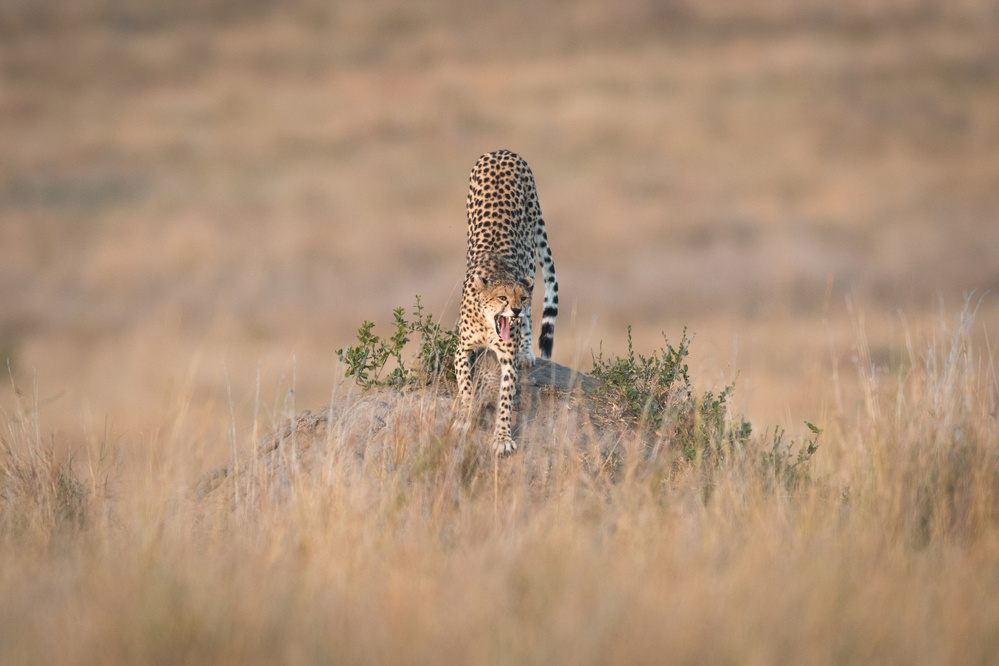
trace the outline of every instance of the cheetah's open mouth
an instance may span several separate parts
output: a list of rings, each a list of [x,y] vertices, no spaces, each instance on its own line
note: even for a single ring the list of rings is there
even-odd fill
[[[495,316],[495,326],[497,334],[502,341],[508,341],[510,337],[511,317],[500,314]]]

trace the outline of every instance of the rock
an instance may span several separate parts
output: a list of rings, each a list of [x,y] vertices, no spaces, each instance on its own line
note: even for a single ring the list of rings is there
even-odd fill
[[[544,390],[566,393],[579,389],[585,393],[591,393],[600,387],[600,382],[594,378],[549,360],[537,359],[532,367],[521,370],[521,392],[535,396]],[[488,400],[499,392],[499,363],[492,351],[479,354],[473,366],[473,386],[477,397],[481,400]]]

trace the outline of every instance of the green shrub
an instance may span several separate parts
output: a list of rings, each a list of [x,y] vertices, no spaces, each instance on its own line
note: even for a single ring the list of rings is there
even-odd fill
[[[687,362],[690,341],[685,328],[676,347],[663,334],[665,346],[648,356],[635,353],[629,325],[627,356],[605,359],[601,351],[595,359],[591,374],[601,381],[600,391],[618,404],[623,413],[656,439],[667,441],[688,461],[711,465],[733,458],[748,462],[768,478],[788,489],[808,479],[809,460],[817,449],[817,440],[822,431],[810,423],[805,423],[815,436],[794,453],[795,441],[784,442],[785,430],[775,427],[771,444],[768,448],[753,440],[752,424],[743,416],[729,424],[728,399],[734,389],[734,383],[724,387],[717,395],[710,390],[698,395],[691,385]]]
[[[358,330],[358,339],[355,345],[335,350],[339,360],[346,365],[345,377],[354,377],[356,383],[366,389],[374,387],[397,386],[419,383],[427,383],[439,378],[455,381],[453,361],[458,341],[457,329],[449,329],[434,321],[432,314],[426,314],[417,294],[412,312],[413,320],[407,321],[404,308],[400,306],[394,310],[394,333],[387,341],[373,333],[374,323],[366,320]],[[419,336],[419,345],[412,366],[408,368],[402,352],[415,334]],[[382,379],[382,374],[389,363],[394,362],[394,368]]]
[[[722,454],[722,440],[730,442],[749,439],[752,427],[743,420],[735,430],[726,430],[726,402],[735,385],[727,385],[717,396],[709,390],[699,397],[692,387],[687,362],[690,341],[684,328],[679,344],[674,346],[663,333],[665,346],[648,356],[634,353],[631,326],[628,326],[628,355],[605,360],[602,350],[595,359],[591,374],[602,382],[600,390],[617,401],[625,414],[656,437],[664,437],[676,444],[687,459]]]

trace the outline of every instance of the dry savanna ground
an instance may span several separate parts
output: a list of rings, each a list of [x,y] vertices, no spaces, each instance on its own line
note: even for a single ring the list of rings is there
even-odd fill
[[[999,8],[985,0],[670,2],[321,2],[317,0],[6,1],[0,12],[0,418],[0,663],[442,663],[988,663],[999,650],[999,447],[995,348],[999,318]],[[480,153],[503,147],[522,153],[534,169],[561,285],[555,361],[589,371],[594,354],[624,355],[631,324],[636,352],[646,355],[690,332],[689,373],[695,397],[736,383],[726,405],[726,428],[750,420],[754,433],[685,449],[684,428],[604,421],[582,397],[553,400],[520,427],[521,453],[496,462],[454,412],[447,386],[367,393],[346,382],[334,351],[351,343],[364,319],[386,334],[395,306],[411,307],[416,293],[439,322],[454,322],[463,267],[467,173]],[[304,458],[305,439],[264,452],[255,443],[290,415],[330,403],[329,423]],[[230,471],[208,495],[191,490],[219,465]],[[822,429],[816,452],[793,466],[812,434],[805,420]]]

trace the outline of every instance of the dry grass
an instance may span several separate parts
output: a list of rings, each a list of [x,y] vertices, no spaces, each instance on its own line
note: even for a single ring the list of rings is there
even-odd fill
[[[657,661],[984,661],[996,651],[995,332],[999,327],[999,12],[987,0],[863,2],[580,2],[566,3],[231,1],[10,1],[0,9],[0,354],[11,381],[1,382],[0,627],[3,661],[52,663],[164,661]],[[445,324],[455,316],[464,252],[464,201],[468,170],[480,153],[502,146],[524,154],[536,174],[563,293],[555,360],[586,369],[595,350],[622,354],[629,323],[639,352],[692,331],[691,375],[702,388],[738,381],[733,404],[762,431],[780,424],[801,442],[806,418],[825,429],[810,485],[779,493],[745,464],[710,470],[711,499],[704,499],[705,469],[667,464],[611,480],[568,453],[590,435],[571,431],[502,464],[496,495],[490,470],[453,431],[449,406],[389,402],[400,426],[383,434],[400,463],[391,468],[348,457],[294,480],[281,503],[251,502],[208,510],[184,494],[202,475],[302,408],[359,400],[339,385],[335,354],[365,318],[384,326],[416,293]],[[969,292],[978,314],[952,330]]]
[[[908,352],[896,373],[874,363],[864,378],[865,413],[824,433],[808,475],[786,486],[766,463],[767,434],[727,458],[686,460],[668,438],[649,449],[634,434],[596,431],[564,402],[522,428],[522,452],[498,462],[485,452],[488,433],[469,439],[455,423],[452,401],[431,390],[335,395],[333,417],[317,443],[287,438],[268,458],[243,458],[244,470],[199,500],[190,493],[189,463],[201,453],[181,415],[147,466],[71,465],[54,457],[51,443],[38,439],[33,413],[5,415],[0,473],[1,639],[10,663],[271,662],[570,663],[776,663],[981,663],[990,660],[999,639],[999,577],[999,441],[995,424],[998,394],[994,359],[981,357],[969,344],[970,313],[933,346]],[[225,447],[230,415],[219,409],[215,431]],[[617,463],[601,463],[600,449],[617,448]],[[99,459],[97,443],[77,455]],[[293,464],[295,450],[313,452]]]

